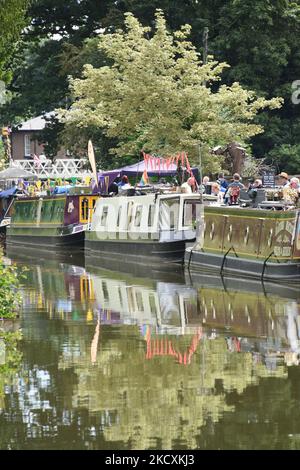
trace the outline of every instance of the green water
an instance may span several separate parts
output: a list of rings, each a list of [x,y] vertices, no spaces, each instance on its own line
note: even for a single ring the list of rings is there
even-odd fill
[[[159,272],[127,274],[129,268],[122,266],[124,272],[90,267],[77,258],[52,260],[8,255],[6,261],[29,267],[22,289],[23,305],[19,322],[24,336],[18,347],[22,353],[21,366],[5,384],[0,381],[0,449],[99,449],[103,450],[164,449],[300,449],[300,367],[298,363],[300,314],[298,288],[256,284],[232,279],[224,281],[207,275],[195,277],[181,272],[163,273]]]

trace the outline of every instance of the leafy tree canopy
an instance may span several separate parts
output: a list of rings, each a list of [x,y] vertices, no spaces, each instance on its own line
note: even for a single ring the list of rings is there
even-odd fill
[[[109,138],[116,138],[120,143],[110,151],[118,155],[136,155],[143,149],[150,152],[167,155],[186,150],[195,159],[199,140],[205,148],[235,140],[246,142],[253,136],[262,132],[263,128],[253,122],[257,113],[267,107],[273,109],[280,108],[281,100],[276,98],[269,100],[262,98],[256,98],[254,92],[243,89],[236,81],[230,86],[222,85],[215,90],[216,85],[227,65],[210,59],[207,64],[203,64],[195,48],[189,40],[190,28],[187,24],[173,34],[169,33],[163,13],[159,9],[156,13],[155,33],[149,37],[150,28],[142,26],[138,20],[130,13],[126,14],[125,24],[126,30],[100,35],[99,48],[111,63],[96,69],[91,64],[84,67],[83,79],[71,79],[74,103],[69,111],[61,110],[60,114],[68,126],[79,128],[93,127],[103,129]]]
[[[12,81],[9,90],[12,95],[11,103],[0,109],[0,122],[7,124],[35,116],[59,106],[66,106],[70,101],[67,82],[69,74],[79,79],[84,63],[99,67],[103,65],[97,46],[99,32],[113,32],[124,25],[124,12],[132,12],[141,24],[155,28],[154,13],[157,8],[163,9],[169,29],[176,32],[184,22],[192,26],[190,39],[199,53],[203,53],[203,31],[206,26],[209,30],[208,52],[220,62],[230,63],[231,67],[223,69],[222,82],[230,86],[237,81],[246,89],[253,90],[260,96],[268,99],[274,96],[281,96],[286,100],[281,109],[271,110],[258,114],[256,122],[265,129],[265,133],[254,136],[251,140],[254,155],[258,157],[267,156],[270,163],[276,162],[281,170],[293,171],[286,154],[285,145],[297,147],[299,138],[300,116],[300,106],[291,103],[292,82],[300,78],[300,55],[298,44],[300,37],[300,0],[79,0],[69,0],[65,2],[58,0],[33,0],[29,10],[31,21],[11,59],[6,60],[12,73]],[[82,143],[91,132],[101,149],[109,148],[112,144],[100,130],[81,128],[78,138]],[[51,139],[51,151],[54,155],[60,138],[61,126],[57,125],[46,131]],[[293,152],[293,168],[297,167],[300,173],[300,156]],[[65,131],[64,143],[74,142],[72,135]],[[0,0],[0,4],[18,3],[23,0]],[[17,14],[14,13],[14,25],[17,25]]]

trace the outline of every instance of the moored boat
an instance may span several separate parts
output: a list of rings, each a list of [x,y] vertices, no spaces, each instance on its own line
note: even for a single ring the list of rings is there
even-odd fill
[[[300,281],[300,211],[294,207],[288,210],[271,210],[246,208],[235,206],[229,207],[207,206],[204,210],[204,230],[193,247],[187,249],[185,256],[186,266],[192,270],[212,269],[222,274],[229,273],[281,282],[282,281]]]
[[[91,219],[91,215],[98,196],[87,194],[61,194],[63,195],[36,197],[25,197],[15,200],[12,207],[11,221],[7,231],[7,245],[31,247],[35,249],[46,250],[78,245],[83,247],[84,237],[84,233]]]
[[[200,194],[192,194],[170,193],[164,194],[154,192],[146,195],[121,196],[110,198],[99,199],[96,204],[90,229],[86,232],[85,241],[86,254],[101,259],[106,257],[150,265],[160,262],[173,262],[182,263],[186,244],[195,240],[196,236],[196,221],[199,217],[196,213],[202,210],[201,198]]]

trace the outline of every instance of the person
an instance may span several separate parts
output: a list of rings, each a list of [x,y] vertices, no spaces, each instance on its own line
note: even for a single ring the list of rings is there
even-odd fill
[[[222,188],[219,183],[215,182],[213,182],[211,186],[211,194],[218,197],[218,203],[223,203],[224,197],[226,191],[225,188]]]
[[[213,182],[211,186],[211,194],[214,195],[218,196],[220,192],[221,188],[219,183],[215,182]]]
[[[220,187],[225,189],[226,191],[227,189],[229,184],[228,183],[225,179],[224,177],[224,173],[220,173],[218,178],[217,182],[220,186]]]
[[[289,185],[284,186],[283,191],[283,199],[287,202],[295,204],[298,202],[300,194],[300,188],[299,179],[295,177],[294,177],[290,179]]]
[[[201,188],[201,192],[204,194],[211,194],[211,185],[209,184],[210,180],[211,179],[207,176],[204,176],[202,180]]]
[[[280,179],[279,182],[279,186],[283,187],[284,188],[288,187],[290,183],[289,182],[289,177],[287,173],[286,172],[282,172],[278,175]]]
[[[191,178],[189,178],[186,182],[181,185],[181,188],[182,192],[190,194],[192,194],[193,190],[192,189],[192,185],[193,183]]]
[[[130,183],[127,175],[123,175],[121,179],[120,183],[118,183],[118,190],[120,194],[123,191],[125,191],[131,188],[131,184]]]
[[[297,190],[300,195],[300,182],[298,178],[294,177],[292,179],[291,177],[290,183],[290,187],[293,189]]]
[[[235,187],[239,187],[239,189],[243,189],[245,188],[243,184],[240,182],[241,178],[239,174],[237,173],[236,172],[233,176],[233,182],[231,182],[228,186],[228,188]]]
[[[247,192],[248,194],[251,199],[255,199],[257,195],[257,190],[263,188],[263,185],[262,180],[258,179],[256,179],[253,184],[250,185],[248,190]]]
[[[192,174],[188,179],[187,181],[191,188],[192,188],[192,192],[197,192],[198,190],[198,184],[196,179],[194,175]]]
[[[227,202],[229,199],[229,204],[237,204],[240,193],[240,190],[245,188],[244,185],[240,182],[241,178],[239,174],[235,173],[233,176],[233,182],[228,185],[228,189],[226,193],[226,198]]]

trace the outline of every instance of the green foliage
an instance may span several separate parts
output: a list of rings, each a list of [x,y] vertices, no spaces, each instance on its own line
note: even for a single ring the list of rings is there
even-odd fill
[[[9,80],[10,76],[10,72],[5,67],[15,51],[16,43],[18,41],[22,28],[26,25],[25,16],[27,8],[29,4],[29,0],[0,0],[0,32],[1,30],[0,39],[0,79]]]
[[[6,160],[5,156],[5,152],[4,145],[2,139],[0,139],[0,171],[4,169],[5,167]]]
[[[269,154],[268,160],[274,165],[278,168],[278,171],[283,169],[291,175],[300,173],[300,144],[294,145],[287,144],[283,144],[278,147],[274,148]]]
[[[99,47],[101,53],[106,55],[110,64],[97,68],[90,65],[85,65],[83,79],[71,79],[74,103],[69,111],[60,110],[60,115],[68,127],[82,129],[93,127],[102,129],[109,138],[118,139],[118,145],[110,151],[118,155],[138,155],[141,150],[164,155],[174,154],[179,151],[186,150],[195,162],[198,153],[197,144],[201,141],[208,160],[213,158],[209,153],[209,147],[237,140],[243,142],[263,131],[253,121],[257,113],[267,107],[272,109],[279,108],[281,104],[281,99],[266,100],[262,98],[256,98],[253,92],[245,90],[237,83],[227,86],[223,85],[216,89],[221,74],[228,65],[211,60],[206,64],[202,63],[195,48],[189,40],[190,28],[187,24],[173,34],[168,32],[163,12],[157,10],[156,15],[155,31],[152,37],[147,36],[151,29],[142,26],[132,14],[127,14],[125,22],[126,30],[100,36]]]
[[[5,266],[3,263],[2,256],[0,253],[0,318],[15,318],[19,307],[20,301],[20,295],[18,294],[19,280],[17,270],[15,266]]]
[[[191,40],[199,53],[203,53],[202,37],[205,26],[209,29],[208,51],[217,61],[230,63],[231,67],[224,70],[221,82],[230,85],[237,80],[244,88],[253,90],[261,97],[282,96],[286,101],[281,109],[259,113],[256,122],[265,129],[264,134],[259,134],[251,138],[253,154],[259,158],[266,157],[272,162],[275,154],[280,169],[284,168],[286,161],[284,154],[279,158],[281,145],[297,146],[300,126],[300,107],[291,103],[291,83],[300,78],[300,52],[298,46],[300,35],[300,0],[189,0],[87,0],[62,2],[58,0],[35,0],[30,7],[31,26],[26,31],[9,64],[13,74],[13,80],[8,90],[13,94],[13,101],[0,110],[0,120],[4,124],[17,123],[26,118],[51,111],[55,108],[69,106],[71,101],[67,85],[68,75],[80,79],[84,63],[98,67],[104,66],[103,57],[97,49],[97,31],[113,32],[124,25],[124,13],[131,12],[145,25],[150,25],[149,38],[155,28],[154,14],[157,7],[163,10],[170,31],[176,31],[184,22],[191,25]],[[51,144],[47,150],[51,156],[63,141],[75,154],[85,152],[87,136],[93,135],[97,155],[101,157],[101,167],[113,165],[113,160],[106,150],[117,145],[99,129],[80,128],[73,137],[67,129],[64,133],[60,125],[52,126],[45,136],[50,138]],[[1,0],[6,4],[23,0]]]

